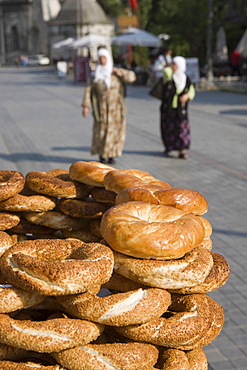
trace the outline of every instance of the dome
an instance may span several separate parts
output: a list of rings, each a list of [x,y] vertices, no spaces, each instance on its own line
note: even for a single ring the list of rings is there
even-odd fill
[[[79,24],[77,23],[84,24],[90,24],[101,23],[99,24],[105,23],[107,24],[111,22],[106,15],[104,11],[100,5],[96,0],[65,0],[62,4],[60,12],[58,14],[57,18],[52,21],[52,25],[64,25]]]

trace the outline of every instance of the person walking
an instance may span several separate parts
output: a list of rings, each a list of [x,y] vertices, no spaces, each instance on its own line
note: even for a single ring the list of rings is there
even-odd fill
[[[108,50],[101,47],[98,51],[98,60],[94,76],[91,76],[89,83],[86,87],[82,103],[82,113],[83,117],[87,117],[91,107],[94,119],[91,152],[92,155],[99,154],[99,161],[103,163],[115,164],[115,157],[121,157],[125,141],[126,133],[126,120],[125,115],[126,111],[125,102],[125,83],[130,83],[136,81],[136,76],[134,72],[126,69],[113,67],[113,62],[110,54]]]
[[[165,67],[163,71],[163,84],[162,101],[160,109],[160,126],[162,139],[165,149],[164,154],[166,157],[170,157],[170,152],[174,150],[178,152],[178,157],[184,159],[188,158],[186,151],[190,146],[191,139],[190,130],[190,126],[188,118],[188,102],[194,99],[195,93],[195,89],[189,78],[186,74],[186,59],[180,56],[176,56],[172,60],[171,66]]]

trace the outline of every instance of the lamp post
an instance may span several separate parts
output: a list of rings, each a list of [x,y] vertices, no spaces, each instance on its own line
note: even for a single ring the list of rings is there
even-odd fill
[[[207,31],[207,57],[206,55],[207,63],[207,80],[212,83],[214,75],[213,74],[213,67],[212,48],[212,41],[213,21],[213,0],[208,0],[208,12]]]

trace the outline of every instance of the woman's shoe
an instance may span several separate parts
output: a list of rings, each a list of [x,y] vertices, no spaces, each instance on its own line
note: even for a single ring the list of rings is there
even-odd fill
[[[106,159],[100,156],[99,159],[100,163],[106,164]]]
[[[108,164],[115,164],[116,162],[117,161],[113,158],[109,158],[108,160]]]
[[[188,155],[185,153],[179,153],[178,157],[182,159],[188,159]]]

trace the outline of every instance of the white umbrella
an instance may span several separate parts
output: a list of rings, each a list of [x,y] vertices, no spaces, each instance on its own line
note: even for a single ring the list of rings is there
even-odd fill
[[[154,35],[144,30],[139,29],[134,27],[130,27],[129,29],[123,32],[124,33],[113,38],[112,39],[112,43],[116,45],[125,45],[140,46],[153,47],[157,47],[162,46],[162,42],[161,39]]]
[[[84,47],[88,47],[94,45],[101,45],[110,44],[111,42],[111,38],[107,36],[100,35],[94,34],[89,34],[85,36],[74,41],[74,42],[69,46],[73,48]]]
[[[236,50],[240,53],[242,57],[247,58],[247,28],[240,40],[236,48]]]
[[[63,40],[62,40],[53,44],[52,47],[55,49],[65,48],[70,46],[76,39],[71,37],[68,38]]]

